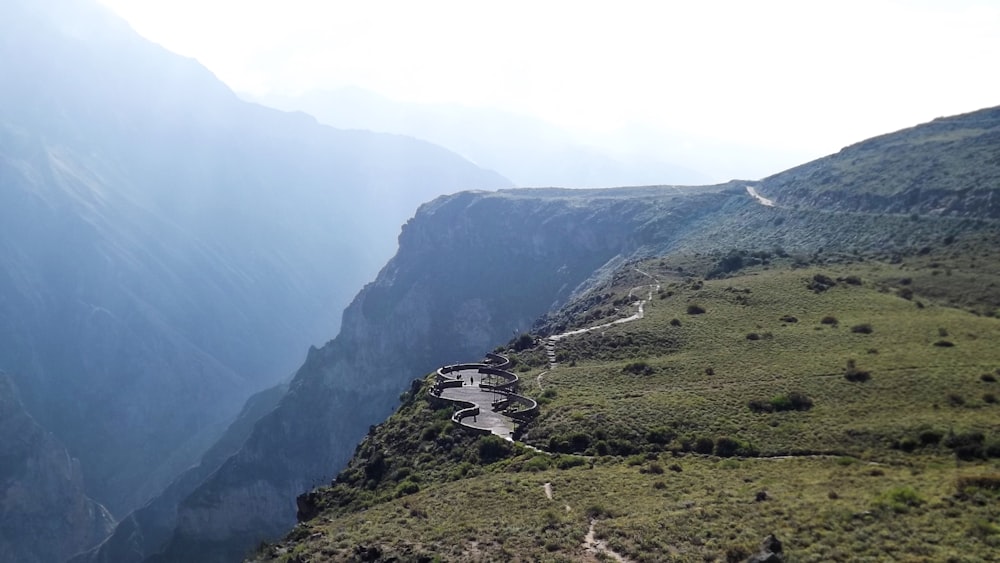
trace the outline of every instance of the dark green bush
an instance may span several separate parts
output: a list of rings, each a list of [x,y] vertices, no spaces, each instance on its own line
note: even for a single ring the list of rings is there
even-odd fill
[[[647,363],[643,361],[637,361],[635,362],[631,362],[625,365],[621,370],[625,373],[629,373],[635,375],[652,375],[655,370]]]
[[[651,443],[658,444],[666,444],[673,440],[675,436],[675,433],[665,427],[656,427],[648,431],[646,435],[646,440]]]
[[[845,379],[852,382],[865,382],[870,380],[871,376],[870,372],[857,368],[855,360],[851,359],[847,361],[847,366],[845,370]]]
[[[489,464],[509,456],[513,450],[511,443],[495,435],[490,435],[479,439],[478,449],[479,459],[482,464]]]
[[[701,437],[694,442],[693,449],[696,453],[705,454],[710,454],[713,452],[715,444],[711,438]]]
[[[744,449],[742,444],[738,441],[734,439],[726,437],[721,437],[716,440],[715,449],[715,454],[720,457],[731,457],[736,455]]]
[[[851,332],[855,333],[866,334],[870,334],[874,331],[871,325],[867,323],[863,324],[855,325],[851,327]]]
[[[829,316],[824,316],[820,321],[821,324],[832,325],[838,325],[838,321],[835,316],[831,316],[827,315]]]
[[[703,314],[707,311],[703,307],[697,304],[692,304],[687,307],[687,313],[690,315],[694,315]]]
[[[557,468],[563,470],[585,465],[586,459],[582,457],[569,455],[571,456],[559,456],[556,462]]]
[[[815,274],[808,284],[808,288],[814,292],[819,293],[828,290],[836,285],[836,281],[828,276],[821,274]]]
[[[925,446],[935,445],[939,444],[944,436],[944,433],[936,430],[925,430],[920,433],[918,437],[921,444]]]
[[[533,347],[535,342],[534,337],[526,333],[522,333],[512,342],[512,347],[515,351],[519,352]]]

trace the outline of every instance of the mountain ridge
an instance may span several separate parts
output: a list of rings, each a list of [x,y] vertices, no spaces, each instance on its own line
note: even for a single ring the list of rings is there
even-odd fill
[[[511,256],[510,248],[546,249],[542,236],[573,238],[585,245],[598,238],[566,233],[598,222],[619,227],[622,244],[580,270],[590,270],[558,288],[559,304],[620,275],[623,266],[635,260],[669,256],[685,257],[695,269],[680,268],[682,280],[704,271],[706,259],[723,261],[728,250],[743,248],[748,263],[754,251],[773,255],[777,250],[807,265],[817,257],[850,261],[852,256],[881,256],[889,262],[947,237],[988,229],[991,221],[957,207],[949,216],[922,213],[893,199],[871,199],[855,212],[821,204],[824,200],[811,196],[820,189],[808,183],[798,191],[789,178],[778,175],[762,182],[736,182],[704,190],[661,187],[569,193],[558,190],[512,190],[493,194],[467,193],[442,198],[422,207],[401,236],[400,251],[380,275],[380,280],[366,287],[347,311],[359,309],[373,322],[383,319],[362,347],[378,351],[372,357],[383,358],[399,355],[412,359],[436,342],[452,340],[447,328],[438,333],[428,329],[435,317],[454,314],[440,308],[396,310],[387,304],[414,301],[412,273],[465,280],[462,286],[437,288],[452,310],[463,310],[465,298],[496,296],[496,282],[472,277],[463,265],[481,261],[497,266],[486,270],[503,279],[511,267],[518,273],[502,286],[519,285],[522,292],[548,304],[533,309],[539,314],[552,308],[553,292],[536,285],[546,277],[525,266],[524,256]],[[520,296],[508,293],[477,315],[469,315],[468,332],[494,330],[493,311],[521,306]],[[353,332],[358,321],[345,312],[344,328],[336,340],[315,356],[330,365],[345,364],[358,348],[337,350],[336,342]],[[470,348],[464,355],[458,349],[437,351],[437,362],[415,362],[400,366],[412,377],[477,354]],[[565,206],[547,210],[532,221],[511,222],[504,218],[526,216],[519,204],[538,210],[559,200]],[[254,446],[258,453],[279,451],[309,437],[285,435],[289,445],[270,441],[268,447]],[[746,193],[746,185],[757,186],[763,195],[774,200],[778,207],[763,206]],[[303,369],[297,376],[301,386],[309,377],[315,386],[324,376]],[[879,188],[853,187],[850,197],[863,197]],[[492,342],[483,338],[479,354],[504,340],[498,333]],[[420,238],[422,252],[403,242],[419,232]],[[340,376],[348,385],[367,384],[366,379]],[[434,221],[437,229],[414,231],[423,221]],[[388,335],[402,332],[408,339],[391,344]],[[540,271],[558,272],[562,261],[556,261]],[[428,235],[436,232],[450,236],[447,243]],[[527,329],[521,322],[504,330]],[[313,401],[323,386],[311,388]],[[914,155],[920,154],[918,143],[910,145]],[[423,325],[399,327],[402,321]],[[506,242],[515,230],[521,235]],[[192,551],[210,558],[216,554]]]

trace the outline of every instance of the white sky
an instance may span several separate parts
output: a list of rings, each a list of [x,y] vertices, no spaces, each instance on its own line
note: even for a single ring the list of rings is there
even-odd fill
[[[177,53],[196,58],[237,91],[256,94],[291,93],[356,85],[398,100],[489,106],[534,115],[571,129],[603,132],[636,124],[769,148],[827,154],[853,142],[939,117],[1000,104],[1000,3],[995,0],[686,1],[420,0],[100,0],[131,23],[139,33]]]

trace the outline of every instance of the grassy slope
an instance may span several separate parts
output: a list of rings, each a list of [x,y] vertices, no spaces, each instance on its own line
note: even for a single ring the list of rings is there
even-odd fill
[[[377,546],[384,558],[459,560],[580,560],[590,518],[611,547],[634,560],[740,560],[751,553],[762,536],[774,531],[796,561],[916,560],[991,560],[1000,545],[1000,505],[996,491],[959,488],[961,477],[991,475],[1000,483],[1000,464],[987,454],[1000,452],[1000,383],[988,379],[1000,379],[1000,321],[995,316],[1000,278],[996,233],[988,230],[901,256],[893,263],[848,256],[777,257],[719,279],[701,280],[722,255],[672,256],[638,265],[663,283],[642,320],[559,342],[562,367],[535,378],[545,368],[542,346],[516,354],[528,394],[543,398],[542,415],[525,429],[524,442],[565,454],[552,457],[473,436],[447,422],[448,409],[434,410],[419,391],[407,397],[401,410],[369,437],[333,488],[320,490],[308,501],[321,514],[296,528],[285,544],[265,549],[260,558],[289,561],[359,558],[358,546]],[[650,281],[630,267],[549,323],[574,328],[629,314],[627,289]],[[793,392],[803,393],[814,401],[809,411],[754,412],[747,403],[770,400]],[[700,447],[718,445],[719,438],[730,438],[738,454],[730,458],[692,452]],[[983,435],[964,461],[955,456],[954,436]],[[868,382],[849,382],[843,377],[849,359],[872,376]],[[817,274],[843,280],[821,293],[807,287]],[[687,314],[691,303],[705,308],[704,314]],[[543,494],[545,482],[552,483],[553,500]],[[871,333],[851,331],[868,323]],[[955,346],[934,346],[944,339]],[[831,315],[837,324],[820,322]]]

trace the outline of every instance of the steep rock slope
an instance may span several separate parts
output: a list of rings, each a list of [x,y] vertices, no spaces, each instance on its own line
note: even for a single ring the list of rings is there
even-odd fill
[[[0,365],[16,380],[26,410],[79,460],[87,492],[119,516],[139,506],[200,458],[250,394],[290,376],[310,342],[322,342],[337,331],[338,316],[349,299],[392,253],[394,232],[419,202],[457,189],[501,187],[509,182],[439,147],[401,137],[334,130],[300,114],[287,114],[243,102],[203,67],[139,38],[122,22],[88,0],[4,0],[0,24],[0,245]]]
[[[11,378],[0,370],[0,441],[4,446],[0,453],[0,560],[28,563],[45,563],[64,560],[80,549],[98,543],[111,529],[114,520],[104,507],[90,499],[85,492],[79,463],[52,434],[41,428],[23,408]]]
[[[475,356],[529,327],[534,318],[570,296],[577,285],[605,265],[652,246],[668,244],[731,200],[746,198],[740,188],[727,186],[686,190],[669,187],[614,190],[537,190],[466,193],[444,197],[423,206],[400,234],[400,251],[345,310],[341,333],[323,348],[312,350],[277,409],[262,419],[239,452],[181,504],[176,536],[156,561],[227,561],[246,553],[262,538],[277,536],[295,520],[295,497],[318,479],[327,480],[343,465],[368,427],[387,416],[407,382],[441,364]]]
[[[142,561],[149,555],[158,552],[170,537],[176,525],[178,504],[239,449],[251,432],[255,423],[274,408],[288,389],[285,383],[255,394],[249,399],[240,413],[222,436],[202,457],[199,464],[187,470],[176,479],[162,492],[142,507],[134,511],[117,523],[112,534],[92,550],[80,554],[71,560],[75,563],[93,562],[112,563],[124,563]]]

